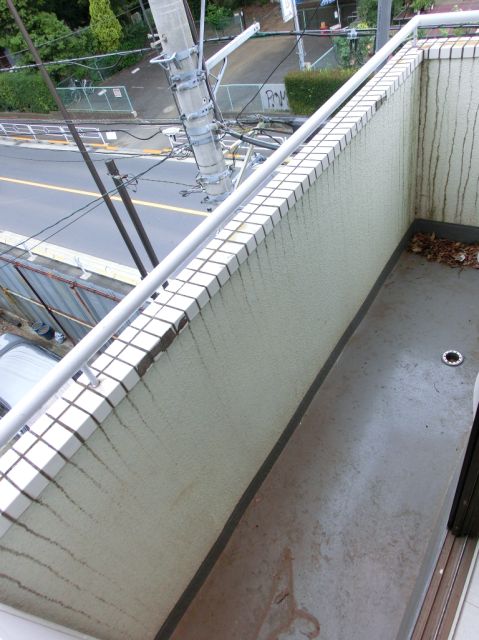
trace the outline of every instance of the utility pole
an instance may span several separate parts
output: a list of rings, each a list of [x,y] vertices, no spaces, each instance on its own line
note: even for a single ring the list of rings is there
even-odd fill
[[[120,175],[117,167],[115,161],[112,159],[105,163],[126,209],[145,250],[153,266],[156,267],[159,263],[158,259],[132,201],[126,186],[123,181],[123,176]]]
[[[145,8],[143,0],[139,0],[139,3],[143,18],[143,19],[147,26],[150,34],[153,38],[154,36],[154,31]]]
[[[377,27],[376,35],[375,52],[377,52],[388,41],[389,35],[391,16],[392,0],[378,0]]]
[[[207,87],[206,74],[198,60],[198,49],[194,42],[182,0],[150,0],[150,7],[162,49],[162,55],[155,60],[166,67],[179,112],[191,145],[200,174],[199,181],[204,188],[209,201],[213,203],[222,200],[233,191],[233,187],[230,172],[226,165],[219,140],[217,126],[214,120],[214,105]]]
[[[89,155],[77,130],[57,92],[49,75],[16,9],[12,0],[6,0],[10,12],[15,21],[40,72],[77,146],[100,192],[100,194],[108,208],[113,219],[142,277],[146,276],[147,272],[143,265],[139,255],[134,246],[108,193],[94,164]]]

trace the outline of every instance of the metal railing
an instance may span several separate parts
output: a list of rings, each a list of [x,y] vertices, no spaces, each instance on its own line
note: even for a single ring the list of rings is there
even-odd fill
[[[70,142],[72,137],[67,127],[61,125],[35,124],[8,122],[0,123],[0,136],[9,137],[28,137],[37,140],[41,140],[60,139],[66,142]],[[106,144],[102,133],[97,127],[77,127],[77,131],[83,140],[87,140],[94,141],[98,143]]]
[[[15,405],[0,422],[0,447],[8,442],[54,395],[79,369],[83,369],[88,362],[119,329],[162,285],[190,257],[201,247],[204,242],[233,216],[238,208],[276,169],[288,157],[332,115],[358,87],[362,85],[411,35],[416,36],[418,28],[440,25],[456,25],[479,20],[479,10],[444,14],[417,15],[409,22],[323,105],[314,113],[304,125],[293,134],[207,218],[197,227],[104,318],[43,378],[22,401]]]

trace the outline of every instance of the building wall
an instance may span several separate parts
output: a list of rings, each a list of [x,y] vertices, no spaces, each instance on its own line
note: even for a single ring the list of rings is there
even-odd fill
[[[416,211],[418,217],[468,225],[479,225],[479,54],[477,42],[459,48],[460,40],[453,47],[450,39],[432,42],[426,61],[422,66],[419,144]]]
[[[267,187],[254,198],[93,365],[102,379],[99,389],[85,389],[82,379],[71,387],[13,448],[7,461],[3,458],[1,537],[0,602],[107,640],[153,638],[220,533],[234,507],[291,418],[307,390],[360,307],[411,223],[417,150],[420,51],[405,47],[366,87],[359,92],[307,146],[275,175]]]

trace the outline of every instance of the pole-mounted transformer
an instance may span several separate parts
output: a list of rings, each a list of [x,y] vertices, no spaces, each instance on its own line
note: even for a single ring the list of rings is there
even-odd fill
[[[191,145],[199,171],[199,182],[204,188],[210,202],[221,201],[234,190],[229,169],[226,165],[218,135],[218,129],[214,117],[214,105],[206,81],[206,74],[198,58],[198,48],[194,43],[182,0],[150,0],[149,4],[158,34],[158,42],[162,47],[162,54],[151,61],[159,63],[167,70],[181,118]]]

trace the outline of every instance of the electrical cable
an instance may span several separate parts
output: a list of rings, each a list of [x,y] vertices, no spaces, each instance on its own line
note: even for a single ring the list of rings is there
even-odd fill
[[[276,142],[273,144],[269,142],[264,141],[260,141],[255,138],[242,134],[237,132],[232,129],[227,129],[226,132],[231,136],[237,139],[245,142],[254,146],[262,147],[270,150],[274,150],[278,149],[280,145]]]
[[[87,126],[93,124],[101,126],[115,125],[150,126],[171,126],[181,124],[180,119],[163,119],[141,120],[130,118],[126,119],[118,120],[102,120],[98,119],[92,120],[85,120],[77,119],[72,120],[76,126]],[[51,119],[41,118],[28,121],[24,119],[17,124],[43,124],[57,126],[64,126],[66,122]]]
[[[126,130],[122,129],[115,129],[115,132],[120,132],[130,136],[135,139],[142,141],[147,141],[162,133],[161,129],[157,131],[151,135],[147,137],[140,137]],[[102,133],[107,131],[102,131],[100,130],[101,134]]]
[[[92,211],[102,204],[103,200],[103,195],[100,195],[74,211],[62,217],[55,222],[43,228],[34,234],[26,238],[16,245],[11,246],[8,250],[0,253],[0,258],[4,255],[9,254],[12,249],[22,249],[22,245],[29,241],[34,239],[65,221],[70,219],[80,213],[85,212],[80,216],[66,225],[69,226],[91,211]],[[140,179],[150,171],[163,163],[171,157],[174,150],[150,167],[122,183],[126,186]],[[46,238],[39,241],[33,248],[35,248],[67,227],[63,227],[57,230]],[[115,186],[104,195],[114,195],[119,192]],[[22,253],[19,257],[30,251],[24,248]],[[92,206],[94,207],[88,211],[84,211]],[[8,265],[3,265],[1,269]]]
[[[117,66],[121,57],[133,54],[140,54],[148,52],[151,52],[151,48],[138,48],[140,49],[125,50],[113,52],[106,54],[101,54],[89,56],[84,56],[76,58],[69,58],[42,62],[42,66],[58,66],[71,64],[83,67],[95,71],[103,71]],[[104,67],[93,67],[82,63],[79,61],[90,60],[94,60],[107,58],[119,55],[119,60],[112,65]],[[40,65],[36,63],[28,63],[30,64],[21,65],[5,68],[0,68],[0,73],[9,73],[32,68],[38,68]]]
[[[35,44],[35,48],[39,49],[40,48],[54,43],[58,41],[66,39],[70,37],[76,36],[91,28],[91,25],[87,25],[69,33],[58,37],[40,44]],[[140,5],[135,5],[134,7],[114,15],[117,18],[139,8]],[[13,52],[9,55],[14,56],[29,52],[29,48],[25,48],[25,49]],[[9,58],[5,55],[1,55],[0,60]]]
[[[305,25],[305,27],[300,34],[296,34],[300,36],[295,40],[294,46],[290,50],[279,62],[273,69],[260,86],[256,92],[252,97],[243,107],[236,117],[236,121],[239,126],[242,126],[240,122],[239,123],[239,118],[244,111],[259,94],[263,88],[270,78],[284,61],[291,55],[298,45],[301,40],[303,39],[304,35],[307,30]],[[320,5],[319,2],[311,18],[312,21],[318,12]]]
[[[54,159],[36,158],[21,156],[11,156],[0,153],[0,157],[12,160],[12,159],[16,160],[36,162],[47,163],[59,163],[63,164],[68,163],[81,163],[85,161],[82,159],[76,159],[72,160],[66,159],[58,160]],[[99,153],[107,157],[111,155],[121,159],[145,159],[151,157],[143,153],[127,154],[113,151],[109,152],[91,150],[89,153]],[[78,150],[72,150],[62,149],[63,153],[78,153]],[[94,158],[93,161],[98,163],[105,161],[101,158]],[[51,152],[55,153],[59,150],[53,148]]]
[[[185,183],[169,180],[164,180],[148,178],[139,178],[139,181],[145,181],[161,183],[172,184],[180,186],[191,187],[196,187],[197,185]]]

